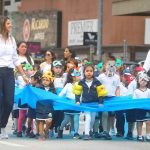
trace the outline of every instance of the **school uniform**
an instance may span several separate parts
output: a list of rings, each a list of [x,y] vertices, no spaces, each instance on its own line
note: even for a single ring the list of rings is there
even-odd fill
[[[150,111],[148,110],[140,109],[136,109],[136,121],[139,122],[150,121]],[[137,100],[141,98],[150,98],[150,89],[147,88],[145,91],[139,90],[141,89],[136,89],[133,95],[133,99]]]
[[[46,120],[52,118],[53,118],[53,110],[54,112],[53,103],[52,102],[48,100],[43,100],[45,101],[38,101],[36,105],[36,120]],[[52,83],[49,89],[47,89],[43,87],[41,87],[41,89],[46,90],[48,92],[54,92],[55,90],[53,85]]]

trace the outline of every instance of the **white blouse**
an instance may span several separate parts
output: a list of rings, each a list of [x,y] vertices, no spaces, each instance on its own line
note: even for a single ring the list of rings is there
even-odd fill
[[[19,61],[17,52],[16,47],[17,47],[16,44],[15,40],[13,36],[9,35],[8,39],[5,41],[0,33],[0,67],[4,67],[15,68],[15,66],[19,66],[20,65],[20,61]]]
[[[45,62],[44,61],[41,65],[40,63],[40,69],[42,73],[44,73],[49,70],[51,70],[51,64],[49,64]]]

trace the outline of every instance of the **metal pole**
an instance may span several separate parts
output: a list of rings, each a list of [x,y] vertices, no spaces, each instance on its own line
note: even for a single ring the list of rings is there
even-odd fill
[[[93,62],[93,55],[95,48],[94,50],[94,45],[90,45],[90,61]]]
[[[123,46],[124,58],[124,62],[128,61],[127,60],[127,56],[128,58],[127,53],[127,41],[125,39],[123,42]]]
[[[98,0],[98,33],[97,46],[97,50],[96,55],[97,53],[98,60],[102,60],[102,21],[103,7],[103,0]]]
[[[128,42],[126,40],[126,61],[128,61]]]

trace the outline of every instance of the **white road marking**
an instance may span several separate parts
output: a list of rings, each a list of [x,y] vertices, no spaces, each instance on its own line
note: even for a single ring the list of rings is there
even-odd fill
[[[0,141],[0,144],[11,146],[18,147],[26,147],[24,145],[12,143],[4,141]]]

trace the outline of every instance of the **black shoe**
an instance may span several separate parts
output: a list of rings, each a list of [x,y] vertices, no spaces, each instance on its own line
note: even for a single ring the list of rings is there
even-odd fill
[[[101,134],[101,138],[102,137],[106,140],[112,140],[112,138],[107,131],[103,131]]]
[[[144,142],[144,137],[142,136],[137,136],[137,141],[142,142]]]
[[[93,133],[90,129],[89,134],[92,138],[93,137]]]
[[[35,134],[35,138],[38,139],[39,139],[40,135],[41,134],[36,133],[38,134]]]
[[[83,140],[92,140],[92,137],[89,135],[84,135]]]
[[[116,137],[123,137],[123,134],[119,132],[116,134]]]
[[[30,132],[29,137],[30,138],[35,138],[37,136],[32,132],[34,131]]]
[[[133,136],[132,132],[128,132],[126,137],[125,138],[125,139],[132,140],[134,139]]]
[[[79,134],[77,133],[75,133],[73,137],[75,139],[80,139],[81,138]]]
[[[22,126],[22,131],[25,135],[27,128],[26,126]]]
[[[26,133],[26,137],[29,137],[30,136],[31,128],[27,128]]]
[[[63,138],[63,130],[60,130],[59,129],[57,138]]]
[[[22,132],[18,132],[17,135],[17,137],[22,137]]]
[[[57,126],[57,132],[55,133],[58,133],[60,129],[60,125],[58,128]]]
[[[70,130],[70,125],[68,123],[65,127],[65,130]]]
[[[103,127],[101,126],[99,126],[99,131],[100,133],[103,132]]]
[[[95,132],[94,135],[95,138],[102,138],[101,134],[100,134],[97,132]]]

